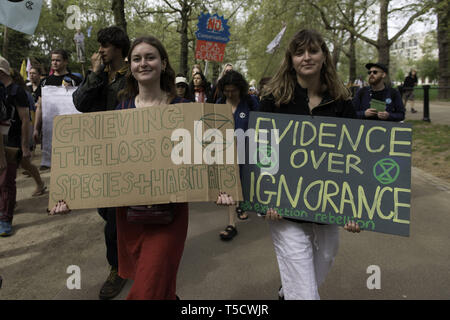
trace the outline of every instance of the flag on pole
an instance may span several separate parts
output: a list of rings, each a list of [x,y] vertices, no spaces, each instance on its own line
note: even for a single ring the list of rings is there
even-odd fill
[[[27,79],[27,73],[26,66],[26,62],[25,58],[22,62],[20,70],[20,74],[26,83]]]
[[[266,53],[268,53],[272,54],[279,45],[284,34],[286,30],[286,25],[284,25],[284,27],[282,29],[272,41],[267,47],[266,49]]]
[[[8,27],[17,31],[32,35],[34,33],[38,23],[42,7],[43,0],[0,0],[0,23]]]
[[[32,66],[31,62],[29,58],[27,58],[27,65],[26,69],[27,75],[27,79],[30,80],[29,73],[31,70]]]
[[[90,26],[89,27],[87,30],[87,35],[89,39],[91,36],[92,28],[94,27]]]

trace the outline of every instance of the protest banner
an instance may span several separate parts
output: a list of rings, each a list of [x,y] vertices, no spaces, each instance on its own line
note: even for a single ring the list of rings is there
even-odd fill
[[[197,40],[196,47],[196,59],[201,60],[214,61],[218,62],[222,62],[224,57],[225,53],[226,44],[215,42],[205,41],[201,40]]]
[[[355,221],[362,229],[391,234],[409,236],[411,188],[411,136],[412,130],[410,125],[392,122],[348,119],[329,117],[318,117],[252,112],[249,119],[249,127],[255,130],[254,135],[250,135],[247,149],[253,145],[259,152],[254,153],[258,160],[253,164],[245,164],[242,172],[244,201],[240,207],[245,211],[254,211],[265,214],[268,208],[274,208],[282,217],[324,224],[344,225],[351,220]],[[277,169],[273,174],[269,171],[276,165]]]
[[[225,54],[226,45],[229,41],[230,32],[227,23],[228,20],[223,17],[216,14],[213,15],[201,13],[197,24],[198,28],[195,34],[197,39],[196,46],[196,51],[195,53],[196,59],[210,61],[222,62]]]
[[[8,27],[17,31],[31,35],[33,35],[38,24],[42,8],[43,0],[35,0],[31,1],[19,0],[4,0],[0,2],[0,23]]]
[[[76,88],[74,87],[43,86],[42,89],[42,150],[41,166],[45,166],[50,167],[51,163],[52,143],[53,120],[56,116],[61,115],[78,114],[79,112],[75,107],[73,103],[72,95]]]
[[[58,200],[64,199],[71,209],[141,205],[175,202],[192,202],[215,201],[220,190],[226,192],[238,200],[242,200],[242,194],[232,135],[231,139],[219,138],[235,131],[230,106],[198,103],[164,105],[142,108],[61,116],[55,117],[53,133],[51,184],[49,207],[53,206]],[[225,162],[220,160],[225,154],[230,158]]]

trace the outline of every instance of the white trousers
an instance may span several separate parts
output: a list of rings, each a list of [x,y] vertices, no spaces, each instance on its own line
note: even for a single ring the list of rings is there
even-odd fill
[[[279,295],[284,296],[285,300],[316,300],[320,299],[318,291],[319,286],[323,283],[337,253],[339,245],[339,227],[335,225],[319,225],[311,223],[297,223],[286,220],[274,221],[269,220],[269,224],[276,255],[278,262],[282,285],[282,291]]]

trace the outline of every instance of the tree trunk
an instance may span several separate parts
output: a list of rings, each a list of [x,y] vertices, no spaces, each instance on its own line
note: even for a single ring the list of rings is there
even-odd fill
[[[219,76],[220,72],[220,64],[218,62],[214,62],[212,68],[212,80],[211,82],[215,85],[217,84],[217,80]]]
[[[8,59],[8,30],[7,26],[4,26],[3,43],[2,54],[5,59]]]
[[[378,35],[378,62],[384,64],[389,69],[390,58],[390,54],[389,50],[390,46],[388,35],[388,12],[389,0],[380,0],[380,25]],[[386,83],[390,83],[389,73],[386,78]]]
[[[350,82],[353,84],[356,79],[356,38],[352,35],[350,35],[349,54],[349,74]]]
[[[332,57],[335,68],[337,69],[337,65],[338,65],[341,52],[341,45],[343,44],[336,40],[333,44],[334,49],[333,47]]]
[[[112,9],[114,17],[115,24],[120,27],[126,32],[127,32],[127,25],[125,15],[124,0],[112,0]]]
[[[186,2],[183,2],[181,13],[181,23],[180,34],[181,32],[180,41],[180,62],[179,71],[186,76],[191,76],[188,73],[188,46],[189,42],[188,37],[188,24],[189,14],[190,8]]]
[[[350,83],[354,83],[356,79],[356,37],[352,34],[350,34],[349,43],[349,75]],[[356,28],[355,23],[355,1],[351,1],[350,3],[349,10],[349,15],[351,20],[351,24],[353,28]]]
[[[439,53],[439,67],[438,74],[439,82],[439,87],[450,87],[450,50],[449,46],[450,42],[450,26],[449,22],[450,16],[450,5],[447,0],[439,0],[438,3],[437,18],[438,16],[437,33]],[[450,89],[443,89],[439,89],[438,98],[441,99],[450,99]]]

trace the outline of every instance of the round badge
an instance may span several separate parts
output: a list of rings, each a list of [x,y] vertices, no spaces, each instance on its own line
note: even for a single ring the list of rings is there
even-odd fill
[[[389,104],[393,101],[389,98],[387,98],[386,101],[387,104]]]
[[[244,119],[246,116],[247,115],[243,112],[241,112],[239,116],[240,116],[241,119]]]

